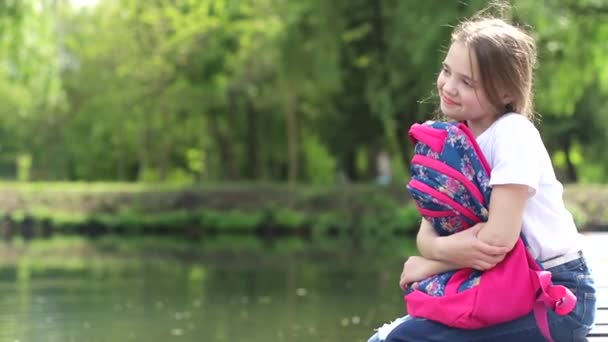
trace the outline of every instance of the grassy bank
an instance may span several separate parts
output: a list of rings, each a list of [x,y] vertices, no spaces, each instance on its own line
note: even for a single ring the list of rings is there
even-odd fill
[[[197,238],[208,235],[229,234],[272,236],[298,235],[303,236],[329,235],[363,237],[415,233],[419,217],[403,187],[381,187],[373,185],[348,185],[332,187],[294,187],[272,184],[240,184],[220,186],[181,187],[172,185],[80,183],[2,183],[0,187],[0,209],[4,214],[0,219],[0,236],[9,239],[16,235],[28,238],[57,234],[82,234],[94,236],[107,234],[148,235],[171,235]],[[608,187],[570,186],[565,191],[566,201],[581,229],[606,230],[608,219]]]
[[[9,183],[0,185],[0,207],[5,214],[0,224],[0,234],[7,238],[17,234],[29,237],[59,233],[72,233],[99,235],[108,233],[123,234],[183,235],[189,237],[197,237],[216,234],[253,234],[265,236],[299,235],[304,236],[322,235],[375,236],[399,233],[408,234],[416,230],[418,216],[404,189],[379,187],[368,185],[352,185],[332,188],[292,187],[270,184],[188,187],[121,184],[85,184],[57,183],[21,184]]]

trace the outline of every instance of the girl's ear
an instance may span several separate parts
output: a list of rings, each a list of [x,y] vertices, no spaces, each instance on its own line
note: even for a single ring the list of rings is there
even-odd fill
[[[504,107],[503,106],[505,114],[506,113],[510,112],[514,112],[515,110],[513,103],[513,97],[508,94],[504,94],[506,95],[503,95],[502,99]]]

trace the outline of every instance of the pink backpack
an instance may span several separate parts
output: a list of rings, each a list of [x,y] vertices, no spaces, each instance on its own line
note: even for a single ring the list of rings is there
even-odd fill
[[[433,276],[420,282],[417,290],[409,290],[404,297],[408,314],[414,317],[426,318],[453,327],[464,329],[478,329],[514,320],[533,311],[540,330],[548,341],[552,341],[547,320],[547,307],[560,315],[565,315],[572,311],[576,304],[576,298],[570,290],[563,286],[556,286],[551,283],[551,272],[543,271],[529,253],[521,237],[503,261],[488,271],[481,272],[470,269],[462,269]],[[490,169],[473,136],[465,124],[453,122],[430,122],[415,124],[410,128],[409,134],[416,147],[411,165],[411,177],[407,187],[421,213],[433,226],[440,236],[448,235],[470,227],[479,222],[486,222],[491,189],[489,185]]]

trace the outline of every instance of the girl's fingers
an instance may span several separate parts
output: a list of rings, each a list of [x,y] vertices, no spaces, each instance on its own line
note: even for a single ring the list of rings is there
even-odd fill
[[[504,255],[507,251],[505,247],[493,246],[485,243],[478,239],[474,239],[473,241],[473,245],[477,250],[486,255],[493,256]]]
[[[489,269],[495,265],[483,261],[479,261],[474,265],[473,269],[480,271],[484,271]]]
[[[419,286],[419,283],[417,282],[415,282],[410,285],[404,281],[402,279],[399,284],[400,288],[404,291],[406,291],[410,286],[413,290],[417,290]]]
[[[478,256],[479,263],[480,262],[485,264],[490,268],[502,261],[504,259],[504,255],[494,256],[490,256],[482,254]]]
[[[399,282],[399,287],[403,290],[405,291],[407,287],[407,283],[405,279],[404,275],[402,272]]]

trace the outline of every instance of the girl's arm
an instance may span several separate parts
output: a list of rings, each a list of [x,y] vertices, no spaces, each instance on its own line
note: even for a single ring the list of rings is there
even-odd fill
[[[509,251],[513,248],[519,237],[521,230],[524,210],[526,202],[529,196],[529,189],[527,185],[513,184],[505,184],[501,185],[493,185],[492,192],[490,201],[488,222],[484,225],[477,235],[479,240],[488,244],[496,246],[503,246],[507,247]]]
[[[422,218],[418,233],[417,232],[416,242],[419,253],[424,257],[437,260],[439,259],[437,254],[435,245],[436,241],[439,237],[437,233],[432,226],[426,219]]]
[[[433,275],[460,268],[469,267],[480,270],[485,270],[491,268],[503,259],[507,252],[513,248],[520,234],[524,209],[528,196],[528,187],[524,185],[508,184],[506,185],[495,185],[492,190],[488,221],[454,234],[443,237],[439,236],[428,221],[423,218],[417,237],[417,244],[421,257],[410,257],[404,264],[400,280],[400,286],[403,290],[410,284],[421,280]]]
[[[448,236],[439,236],[427,220],[423,219],[417,236],[417,246],[421,255],[428,259],[446,262],[446,267],[457,266],[453,268],[472,268],[480,270],[485,270],[491,268],[503,259],[509,249],[503,246],[497,245],[492,245],[478,239],[477,235],[484,224],[482,223],[470,228]]]
[[[479,224],[463,231],[447,236],[439,236],[428,221],[423,218],[417,237],[417,246],[421,255],[426,258],[447,263],[446,267],[455,266],[459,268],[469,267],[480,270],[485,270],[491,268],[503,259],[507,252],[511,250],[515,244],[521,231],[523,213],[528,195],[528,187],[524,185],[513,184],[493,185],[490,203],[488,222]]]

